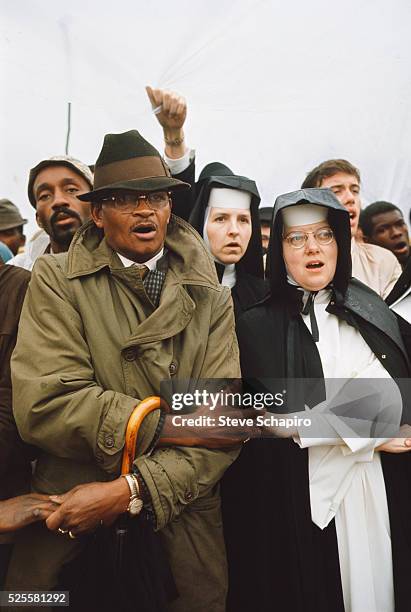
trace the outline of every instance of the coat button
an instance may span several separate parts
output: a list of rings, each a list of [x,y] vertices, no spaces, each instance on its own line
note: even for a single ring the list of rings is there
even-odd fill
[[[175,375],[175,374],[177,370],[177,364],[173,362],[171,362],[169,366],[169,372],[171,376]]]
[[[386,359],[386,355],[384,354],[382,354],[381,357],[382,359]]]
[[[114,438],[112,434],[107,434],[104,439],[104,443],[107,448],[113,448],[115,443]]]
[[[130,362],[135,360],[136,354],[134,349],[130,347],[130,348],[125,349],[123,352],[123,356],[126,361]]]
[[[189,491],[185,495],[185,500],[188,502],[192,500],[193,498],[193,493]]]
[[[335,304],[334,300],[333,302],[332,300],[330,303],[331,306],[334,306]]]

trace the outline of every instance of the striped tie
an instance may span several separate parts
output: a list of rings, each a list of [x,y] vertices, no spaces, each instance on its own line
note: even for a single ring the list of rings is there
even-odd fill
[[[149,271],[149,269],[146,265],[142,264],[139,264],[135,263],[134,266],[135,267],[138,269],[141,276],[142,280],[144,280],[146,276]]]

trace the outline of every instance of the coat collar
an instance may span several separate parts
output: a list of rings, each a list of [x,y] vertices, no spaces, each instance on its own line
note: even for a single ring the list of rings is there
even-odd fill
[[[169,264],[179,284],[190,284],[219,288],[218,280],[213,259],[197,232],[186,222],[178,217],[172,215],[169,224],[165,242],[169,257]],[[68,251],[66,272],[67,278],[72,279],[94,273],[106,267],[110,268],[111,272],[118,272],[124,268],[117,255],[109,246],[104,238],[103,232],[96,227],[93,221],[87,221],[75,235]]]
[[[197,285],[213,289],[218,292],[222,291],[216,272],[214,262],[199,235],[188,223],[177,217],[171,216],[165,243],[168,259],[168,268],[158,308],[145,304],[151,311],[145,319],[141,321],[135,331],[124,344],[123,349],[144,345],[163,340],[177,335],[189,324],[196,307],[189,293],[186,289],[186,285]],[[144,299],[144,292],[141,279],[135,277],[136,273],[133,267],[125,268],[115,252],[107,244],[102,233],[93,222],[87,222],[76,234],[67,254],[66,265],[66,277],[71,280],[91,275],[107,267],[113,278],[119,279]]]
[[[344,296],[338,294],[338,291],[334,291],[333,298],[326,310],[334,314],[343,313],[347,310],[353,313],[364,320],[383,333],[394,342],[404,355],[406,359],[408,359],[397,321],[396,316],[376,293],[358,280],[353,278],[350,282]]]

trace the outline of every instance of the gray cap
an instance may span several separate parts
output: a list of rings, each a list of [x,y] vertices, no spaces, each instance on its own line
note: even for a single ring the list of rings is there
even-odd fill
[[[2,231],[19,227],[27,223],[27,219],[22,218],[18,208],[11,201],[7,199],[0,199],[0,231]]]
[[[78,174],[87,181],[90,187],[93,188],[93,174],[88,166],[79,160],[68,156],[54,156],[50,158],[43,160],[30,170],[28,188],[28,198],[33,207],[36,208],[36,201],[34,196],[33,187],[36,178],[40,171],[46,167],[53,166],[66,166]]]

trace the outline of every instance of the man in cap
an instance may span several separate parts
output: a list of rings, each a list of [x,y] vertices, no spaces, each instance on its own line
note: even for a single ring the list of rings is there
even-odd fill
[[[28,197],[31,204],[36,210],[36,219],[39,226],[43,231],[29,244],[25,253],[18,255],[8,263],[31,270],[37,257],[46,253],[58,253],[67,251],[73,236],[79,227],[90,217],[90,207],[88,202],[80,201],[77,196],[89,190],[93,184],[93,175],[87,166],[75,158],[64,156],[56,156],[49,159],[43,160],[30,170],[28,188]]]
[[[79,553],[79,536],[95,529],[100,523],[109,524],[127,509],[132,516],[143,511],[163,539],[179,595],[170,610],[224,611],[227,573],[217,483],[238,452],[177,447],[154,449],[162,426],[160,411],[149,414],[141,427],[133,473],[124,478],[118,477],[127,421],[138,401],[148,396],[159,395],[161,380],[214,378],[239,376],[239,361],[230,291],[219,285],[213,261],[200,237],[187,223],[171,214],[171,196],[188,185],[172,177],[157,150],[136,131],[107,135],[95,168],[94,190],[79,197],[81,201],[90,201],[92,219],[79,230],[67,252],[38,259],[22,313],[20,332],[12,363],[15,419],[23,439],[41,448],[32,483],[35,492],[54,494],[60,508],[48,518],[47,526],[36,524],[21,532],[13,554],[6,588],[48,588],[56,586],[61,565]]]
[[[7,245],[15,256],[18,252],[20,247],[23,247],[26,239],[23,233],[23,225],[27,223],[27,219],[23,219],[17,207],[8,199],[0,199],[0,241]]]
[[[330,188],[340,202],[349,212],[352,239],[351,243],[352,271],[353,277],[358,279],[378,293],[384,299],[389,295],[401,273],[401,267],[395,257],[387,250],[373,244],[367,244],[356,239],[361,208],[360,189],[360,174],[358,169],[345,159],[332,159],[321,163],[308,173],[302,185],[302,189],[311,188]]]

